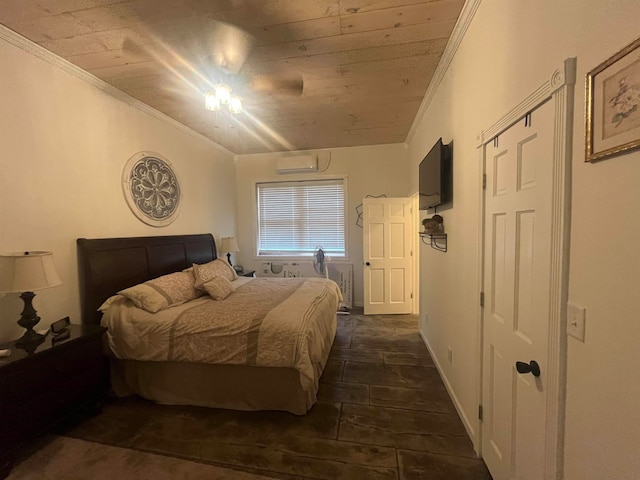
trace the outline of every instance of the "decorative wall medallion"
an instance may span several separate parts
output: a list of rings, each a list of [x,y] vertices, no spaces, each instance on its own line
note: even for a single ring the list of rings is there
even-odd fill
[[[169,161],[161,155],[153,152],[139,152],[132,156],[125,165],[122,176],[123,193],[130,209],[141,221],[149,225],[159,227],[168,225],[176,219],[179,213],[181,194],[178,178]]]

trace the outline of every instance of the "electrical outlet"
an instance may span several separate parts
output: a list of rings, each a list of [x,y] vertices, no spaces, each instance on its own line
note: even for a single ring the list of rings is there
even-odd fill
[[[584,343],[585,339],[586,317],[586,308],[569,303],[567,305],[567,330],[569,335]]]
[[[453,358],[453,352],[451,347],[449,346],[447,350],[448,352],[448,360],[450,364],[452,364]]]

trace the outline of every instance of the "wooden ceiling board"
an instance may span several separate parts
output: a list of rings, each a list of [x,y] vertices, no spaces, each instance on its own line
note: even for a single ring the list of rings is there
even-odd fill
[[[188,3],[183,1],[151,0],[136,0],[107,5],[102,7],[72,12],[75,17],[84,24],[90,27],[92,31],[97,32],[125,28],[141,28],[152,29],[154,24],[160,24],[192,17],[195,13]]]
[[[355,87],[344,88],[340,90],[319,89],[317,97],[325,100],[320,104],[314,96],[307,94],[293,100],[290,105],[279,106],[279,102],[271,98],[265,98],[260,101],[251,102],[250,107],[252,111],[261,110],[261,118],[268,118],[269,115],[287,118],[289,114],[293,115],[297,112],[303,112],[308,116],[314,116],[316,112],[323,111],[333,104],[350,105],[357,103],[368,105],[378,105],[382,101],[392,105],[405,99],[409,100],[422,99],[424,87],[422,85],[410,83],[397,89],[390,89],[373,85],[362,85]],[[309,112],[310,106],[314,106],[313,112]],[[283,117],[285,110],[288,115]]]
[[[260,45],[270,45],[337,35],[341,34],[340,20],[338,16],[330,16],[291,23],[274,25],[264,25],[247,29],[248,32],[254,36]]]
[[[152,56],[142,56],[138,53],[134,53],[121,49],[116,49],[75,55],[70,55],[66,57],[67,60],[85,70],[91,72],[96,69],[111,67],[127,64],[146,63],[150,61],[155,61]]]
[[[15,24],[7,22],[6,26],[16,31],[22,35],[37,43],[49,40],[55,40],[66,37],[90,33],[93,31],[90,28],[80,22],[71,13],[64,13],[49,17],[42,17],[29,20]]]
[[[272,73],[293,68],[303,73],[316,68],[365,63],[431,54],[439,58],[446,44],[445,38],[432,40],[377,47],[372,47],[356,50],[349,50],[340,52],[265,61],[259,61],[250,57],[240,73],[249,75]]]
[[[342,117],[336,128],[329,128],[329,132],[342,133],[342,129],[355,127],[366,128],[371,128],[383,125],[389,128],[390,132],[395,130],[400,131],[404,130],[413,120],[413,116],[405,112],[398,114],[391,112],[386,113],[366,111],[362,112],[354,111],[356,113],[350,113],[351,117]],[[294,133],[296,128],[300,127],[313,125],[325,127],[333,125],[335,113],[334,111],[328,111],[325,113],[320,112],[312,117],[308,117],[300,114],[286,121],[280,121],[277,117],[266,121],[271,127],[287,133]],[[296,120],[293,123],[289,120]]]
[[[428,84],[425,79],[435,68],[429,65],[425,65],[415,68],[399,68],[394,70],[377,72],[363,72],[344,73],[337,75],[311,78],[305,82],[305,89],[311,89],[321,87],[343,85],[356,85],[369,84],[384,85],[390,89],[397,88],[415,82],[419,84],[425,83],[425,91]]]
[[[442,1],[408,5],[365,12],[360,11],[355,14],[344,15],[340,17],[341,33],[352,33],[401,27],[411,25],[430,25],[431,22],[456,21],[464,0],[440,0]]]
[[[463,6],[464,0],[48,0],[2,0],[0,23],[137,99],[238,154],[393,143],[402,142],[406,137]],[[214,41],[219,22],[226,22],[242,29],[254,37],[254,44],[238,75],[230,75],[212,62],[208,46]],[[246,114],[234,115],[226,111],[210,112],[204,109],[203,93],[220,81],[228,82],[243,98]],[[302,75],[304,88],[300,96],[251,90],[250,78],[261,75],[294,79]]]
[[[44,17],[49,17],[58,14],[124,2],[127,0],[51,0],[47,1],[37,0],[2,0],[2,9],[0,9],[0,22],[6,25],[11,22],[19,22],[31,20]]]
[[[151,61],[147,62],[144,62],[132,64],[125,64],[108,67],[97,68],[89,70],[92,74],[108,83],[112,83],[118,79],[134,78],[136,77],[152,75],[159,75],[166,72],[166,68],[156,62]]]
[[[340,75],[357,74],[378,73],[382,71],[404,69],[404,70],[413,69],[428,69],[428,67],[436,67],[440,59],[441,54],[428,54],[430,55],[410,56],[392,59],[386,59],[378,61],[363,62],[346,64],[339,67]]]
[[[387,107],[387,111],[383,111],[378,107],[372,107],[367,108],[359,107],[355,107],[349,111],[348,115],[341,116],[339,126],[352,126],[357,124],[361,126],[378,124],[381,122],[395,122],[405,118],[408,121],[413,120],[413,115],[405,109],[399,109],[388,108],[390,103],[386,102],[381,98],[375,105]],[[286,118],[276,114],[271,114],[258,117],[262,120],[267,122],[270,126],[299,125],[307,125],[311,123],[334,123],[336,110],[343,110],[349,104],[335,104],[327,106],[324,110],[314,112],[313,116],[305,115],[304,110],[298,110],[293,112]],[[420,104],[420,99],[415,99],[416,107]],[[411,100],[405,100],[403,103],[411,102]]]
[[[395,27],[386,29],[346,34],[334,36],[267,46],[256,46],[250,56],[262,61],[302,56],[344,52],[352,50],[359,50],[368,48],[417,42],[442,38],[448,38],[456,21],[446,20],[441,22],[433,22],[427,29],[423,24]]]
[[[412,5],[420,3],[434,3],[442,0],[362,0],[340,0],[340,14],[344,15],[356,13],[364,13],[376,10],[381,10],[403,6]]]
[[[167,74],[162,68],[158,74],[142,75],[131,77],[122,76],[120,77],[116,77],[109,82],[115,87],[124,91],[131,91],[144,88],[151,89],[163,88],[167,83]]]
[[[129,28],[123,28],[98,32],[94,32],[63,38],[52,40],[46,40],[38,43],[43,47],[64,58],[76,55],[95,53],[122,49],[125,39],[129,39],[133,42],[137,43],[141,45],[148,41],[148,35],[138,30]],[[140,49],[141,54],[144,50]]]
[[[357,118],[350,122],[345,122],[340,125],[341,128],[340,133],[344,130],[355,129],[363,130],[377,128],[386,128],[391,132],[402,132],[406,128],[406,124],[411,122],[413,118],[410,116],[405,116],[387,115],[386,118],[380,118],[373,122],[369,121],[366,122],[358,120]],[[315,126],[316,128],[325,126],[327,120],[320,118],[309,119],[301,116],[298,121],[294,123],[280,124],[276,120],[269,123],[270,127],[286,134],[302,135],[305,129]]]
[[[215,19],[230,23],[248,29],[269,25],[285,24],[310,20],[318,18],[337,16],[340,9],[338,0],[315,0],[311,1],[289,0],[277,0],[259,1],[249,2],[246,7],[218,13],[209,12]]]

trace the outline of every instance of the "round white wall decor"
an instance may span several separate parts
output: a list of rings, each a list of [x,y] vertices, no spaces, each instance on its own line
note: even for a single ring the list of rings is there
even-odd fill
[[[122,181],[123,193],[129,207],[135,216],[146,224],[157,227],[161,227],[171,224],[178,216],[180,208],[181,192],[177,176],[168,159],[156,152],[140,152],[133,155],[125,165],[122,175]]]

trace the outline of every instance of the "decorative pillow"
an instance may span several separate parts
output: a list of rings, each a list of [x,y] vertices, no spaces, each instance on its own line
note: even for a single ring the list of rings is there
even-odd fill
[[[195,287],[201,289],[203,288],[203,284],[215,277],[223,277],[230,281],[232,281],[238,278],[234,269],[225,260],[217,259],[209,263],[200,265],[196,264],[193,265],[193,272],[195,279]]]
[[[126,298],[121,295],[114,295],[110,297],[97,309],[97,310],[103,313],[114,303],[119,300],[124,298]]]
[[[186,272],[175,272],[177,273],[168,274],[123,290],[117,293],[130,299],[136,306],[145,310],[151,313],[155,313],[171,306],[181,304],[198,297],[203,294],[200,290],[196,289],[193,274]]]
[[[231,293],[235,292],[235,288],[227,278],[220,276],[211,279],[204,283],[203,287],[211,297],[215,300],[222,300],[228,297]]]

